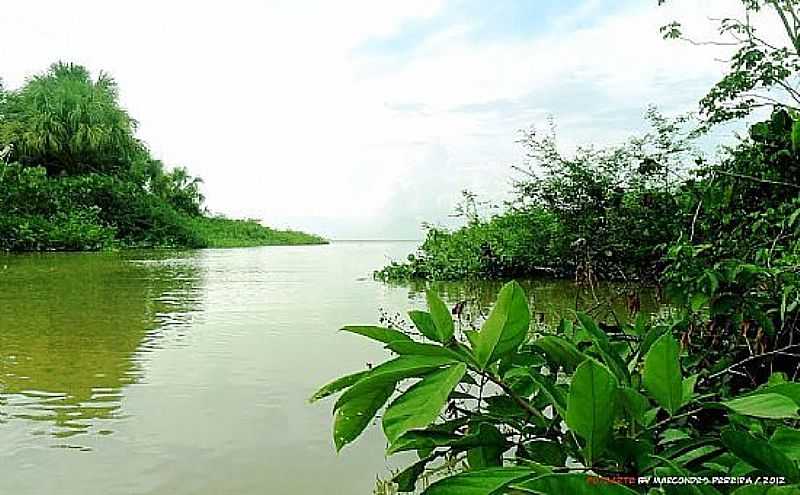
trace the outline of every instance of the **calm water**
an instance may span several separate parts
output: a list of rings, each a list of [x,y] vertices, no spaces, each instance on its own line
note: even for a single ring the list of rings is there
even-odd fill
[[[307,398],[321,383],[386,357],[379,345],[335,330],[345,323],[376,323],[381,308],[391,315],[423,304],[422,287],[389,286],[372,281],[370,273],[390,259],[401,259],[415,248],[414,242],[344,242],[323,246],[262,248],[181,252],[144,252],[0,256],[0,494],[126,494],[371,494],[376,476],[387,477],[392,465],[383,455],[385,445],[377,427],[368,431],[359,441],[336,456],[331,439],[330,401],[308,406]],[[567,283],[527,282],[535,310],[545,313],[575,305],[575,290]],[[452,302],[468,298],[480,306],[490,303],[498,284],[448,284],[436,286]]]

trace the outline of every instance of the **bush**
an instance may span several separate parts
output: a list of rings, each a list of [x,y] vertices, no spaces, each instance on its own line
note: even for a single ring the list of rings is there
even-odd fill
[[[486,221],[477,219],[464,228],[454,231],[433,227],[429,228],[424,242],[417,253],[409,257],[406,263],[394,263],[377,272],[375,277],[386,281],[418,278],[441,280],[454,280],[468,278],[494,278],[538,275],[544,273],[552,274],[555,270],[562,268],[556,254],[564,248],[560,246],[560,226],[554,216],[543,210],[532,209],[525,211],[512,211],[493,217]]]
[[[98,218],[98,213],[96,209],[88,209],[57,213],[50,217],[41,215],[23,215],[13,214],[0,216],[0,250],[27,251],[55,250],[70,251],[100,250],[111,246],[116,233],[114,228],[103,225]]]
[[[201,238],[207,247],[215,248],[275,245],[327,244],[326,240],[318,236],[290,230],[277,230],[263,226],[258,220],[241,220],[218,217],[192,217],[189,221],[192,231]]]
[[[398,356],[377,366],[337,379],[315,393],[312,402],[341,393],[334,406],[334,441],[338,451],[356,439],[386,405],[380,420],[388,443],[387,453],[416,452],[419,460],[392,478],[400,492],[413,492],[422,477],[425,495],[522,493],[559,494],[571,493],[636,494],[660,485],[668,493],[684,493],[685,486],[658,483],[640,484],[629,475],[721,478],[741,476],[765,476],[768,484],[787,484],[785,494],[800,491],[800,428],[800,384],[777,372],[753,381],[746,387],[733,386],[735,376],[754,362],[770,367],[779,357],[769,354],[707,368],[692,354],[685,354],[675,336],[683,325],[682,319],[659,325],[640,316],[635,323],[617,327],[599,325],[587,314],[577,313],[577,322],[565,318],[557,328],[531,334],[527,297],[515,282],[502,288],[494,307],[478,332],[469,323],[456,326],[446,305],[432,292],[428,292],[428,312],[412,311],[413,330],[367,326],[349,326],[342,329],[380,342]],[[752,487],[738,487],[719,481],[698,487],[698,493],[753,494]]]
[[[506,211],[485,221],[473,216],[465,227],[452,232],[436,228],[429,229],[425,241],[416,254],[405,263],[395,263],[376,273],[377,278],[388,280],[415,278],[442,280],[470,277],[506,278],[547,273],[563,276],[569,275],[590,283],[598,279],[644,279],[652,282],[659,276],[664,246],[675,239],[691,219],[691,197],[681,188],[682,182],[674,177],[683,172],[682,160],[692,153],[691,138],[686,119],[669,120],[652,110],[647,114],[654,130],[622,145],[603,149],[580,148],[571,156],[559,152],[554,132],[543,135],[534,130],[527,131],[522,140],[529,162],[518,169],[522,174],[515,184],[516,196]]]

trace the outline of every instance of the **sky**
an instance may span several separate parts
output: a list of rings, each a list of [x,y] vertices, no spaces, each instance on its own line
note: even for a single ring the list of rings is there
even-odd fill
[[[720,48],[661,40],[658,27],[679,18],[691,33],[711,36],[714,26],[707,17],[735,13],[736,0],[672,0],[667,7],[656,7],[657,0],[285,0],[168,1],[11,0],[0,7],[0,76],[13,89],[58,59],[109,72],[120,85],[122,103],[139,122],[138,133],[158,159],[202,177],[209,209],[229,216],[258,218],[272,226],[306,230],[337,239],[420,239],[423,222],[453,226],[451,214],[464,188],[497,203],[508,197],[513,166],[525,158],[517,140],[521,129],[546,126],[550,117],[557,125],[560,144],[567,150],[583,144],[615,144],[644,128],[643,113],[653,103],[669,115],[694,110],[700,97],[723,73],[724,65],[714,60]]]

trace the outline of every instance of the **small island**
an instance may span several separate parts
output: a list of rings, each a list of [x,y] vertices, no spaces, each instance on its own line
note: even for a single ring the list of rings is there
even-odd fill
[[[42,74],[33,77],[17,90],[6,90],[0,85],[0,239],[0,251],[84,251],[120,248],[217,248],[276,245],[326,244],[323,237],[296,231],[272,229],[253,219],[239,220],[211,214],[206,210],[200,187],[203,179],[191,176],[183,167],[168,167],[153,157],[146,144],[136,137],[137,123],[120,104],[116,82],[107,74],[101,73],[95,78],[82,66],[58,61]]]

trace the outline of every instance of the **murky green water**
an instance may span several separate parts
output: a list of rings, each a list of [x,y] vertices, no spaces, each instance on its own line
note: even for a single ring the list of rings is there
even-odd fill
[[[330,434],[330,403],[307,405],[307,397],[321,384],[386,356],[381,347],[356,336],[335,332],[344,323],[376,323],[381,307],[390,315],[423,304],[422,287],[389,286],[372,281],[370,273],[390,259],[401,259],[414,248],[414,243],[344,242],[324,246],[263,248],[182,252],[145,252],[0,256],[0,492],[19,495],[124,494],[371,494],[376,476],[387,476],[392,464],[383,456],[384,442],[378,429],[370,429],[360,441],[335,455]],[[567,282],[526,282],[535,309],[546,318],[555,310],[575,307],[577,291]],[[438,289],[452,302],[469,298],[477,309],[490,303],[499,284],[439,284]]]

